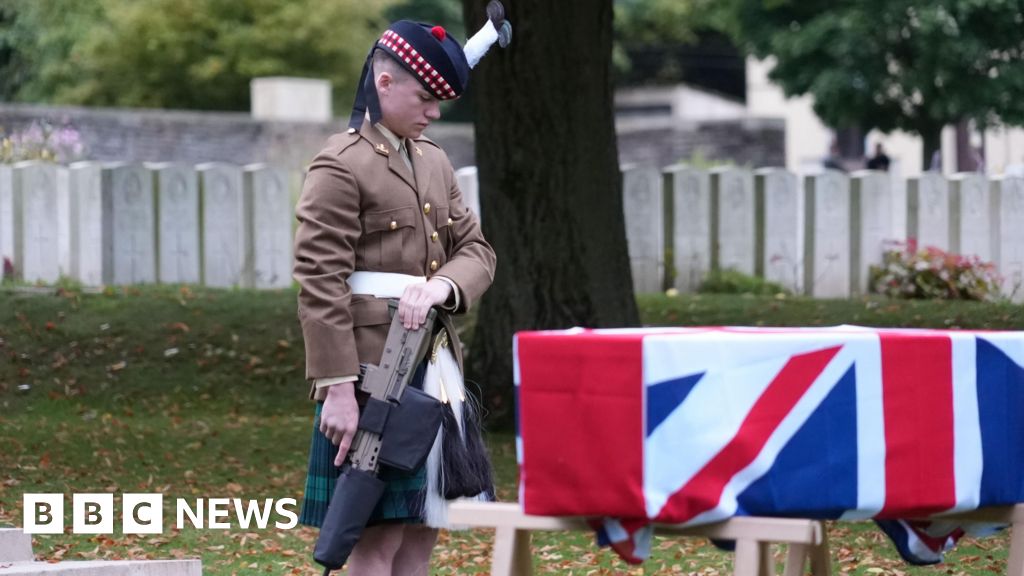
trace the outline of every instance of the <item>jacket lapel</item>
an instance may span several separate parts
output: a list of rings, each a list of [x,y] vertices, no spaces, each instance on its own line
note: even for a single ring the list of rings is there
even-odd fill
[[[386,137],[377,130],[368,120],[364,120],[364,123],[359,133],[372,143],[375,151],[379,154],[387,157],[389,169],[403,180],[412,188],[414,192],[417,190],[416,181],[412,172],[401,157],[400,152],[394,149]]]
[[[427,193],[425,188],[430,181],[432,164],[428,162],[424,156],[424,152],[420,143],[414,140],[410,140],[406,142],[409,147],[410,156],[414,169],[416,181],[419,185],[423,187],[422,192]]]

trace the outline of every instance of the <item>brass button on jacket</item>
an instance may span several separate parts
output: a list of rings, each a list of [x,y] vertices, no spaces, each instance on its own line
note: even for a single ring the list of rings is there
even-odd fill
[[[449,217],[447,221],[448,226],[451,226],[453,223],[453,219]]]
[[[398,226],[396,221],[392,220],[389,225],[390,230],[396,230]]]
[[[439,265],[437,260],[432,260],[430,264],[430,270],[433,271],[437,271]]]
[[[439,237],[438,233],[436,231],[431,234],[431,239],[433,242],[437,242]]]
[[[424,204],[423,210],[425,215],[429,215],[431,210],[431,206],[429,202]]]

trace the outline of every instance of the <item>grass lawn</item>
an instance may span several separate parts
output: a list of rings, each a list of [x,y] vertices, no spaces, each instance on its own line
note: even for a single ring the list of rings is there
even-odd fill
[[[258,574],[320,574],[311,559],[314,530],[242,529],[233,518],[231,530],[174,529],[174,500],[204,497],[301,499],[312,406],[306,399],[301,333],[295,318],[295,292],[216,291],[160,286],[88,295],[71,291],[49,296],[0,291],[0,525],[22,525],[22,493],[56,492],[65,494],[66,519],[70,522],[70,493],[163,493],[165,533],[151,536],[109,535],[36,535],[34,545],[39,560],[201,557],[205,575]],[[644,324],[658,325],[824,325],[850,323],[877,326],[916,326],[1008,329],[1024,329],[1024,307],[1001,304],[919,302],[893,302],[882,300],[821,301],[787,298],[710,295],[672,298],[654,294],[638,298]],[[700,540],[657,539],[651,559],[640,568],[630,568],[609,551],[596,549],[587,534],[547,533],[534,536],[535,568],[540,574],[716,574],[731,571],[731,556]],[[941,567],[915,568],[904,565],[878,530],[865,522],[830,525],[834,569],[852,574],[984,574],[1003,571],[1008,541],[1005,535],[961,544]],[[479,531],[443,534],[433,562],[435,574],[488,574],[492,532]],[[490,436],[502,500],[516,499],[514,441],[508,432]]]

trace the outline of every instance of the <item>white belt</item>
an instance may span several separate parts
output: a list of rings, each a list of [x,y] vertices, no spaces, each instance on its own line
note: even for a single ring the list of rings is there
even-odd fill
[[[373,272],[365,271],[356,271],[351,274],[347,280],[353,294],[371,295],[380,298],[400,298],[408,286],[425,283],[428,279],[424,276],[416,276],[394,273]]]

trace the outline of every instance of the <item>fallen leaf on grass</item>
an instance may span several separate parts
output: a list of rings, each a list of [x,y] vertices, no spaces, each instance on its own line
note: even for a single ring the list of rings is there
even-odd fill
[[[176,323],[169,324],[168,328],[174,331],[178,331],[184,333],[190,332],[190,327],[186,323],[182,322],[174,322]]]

